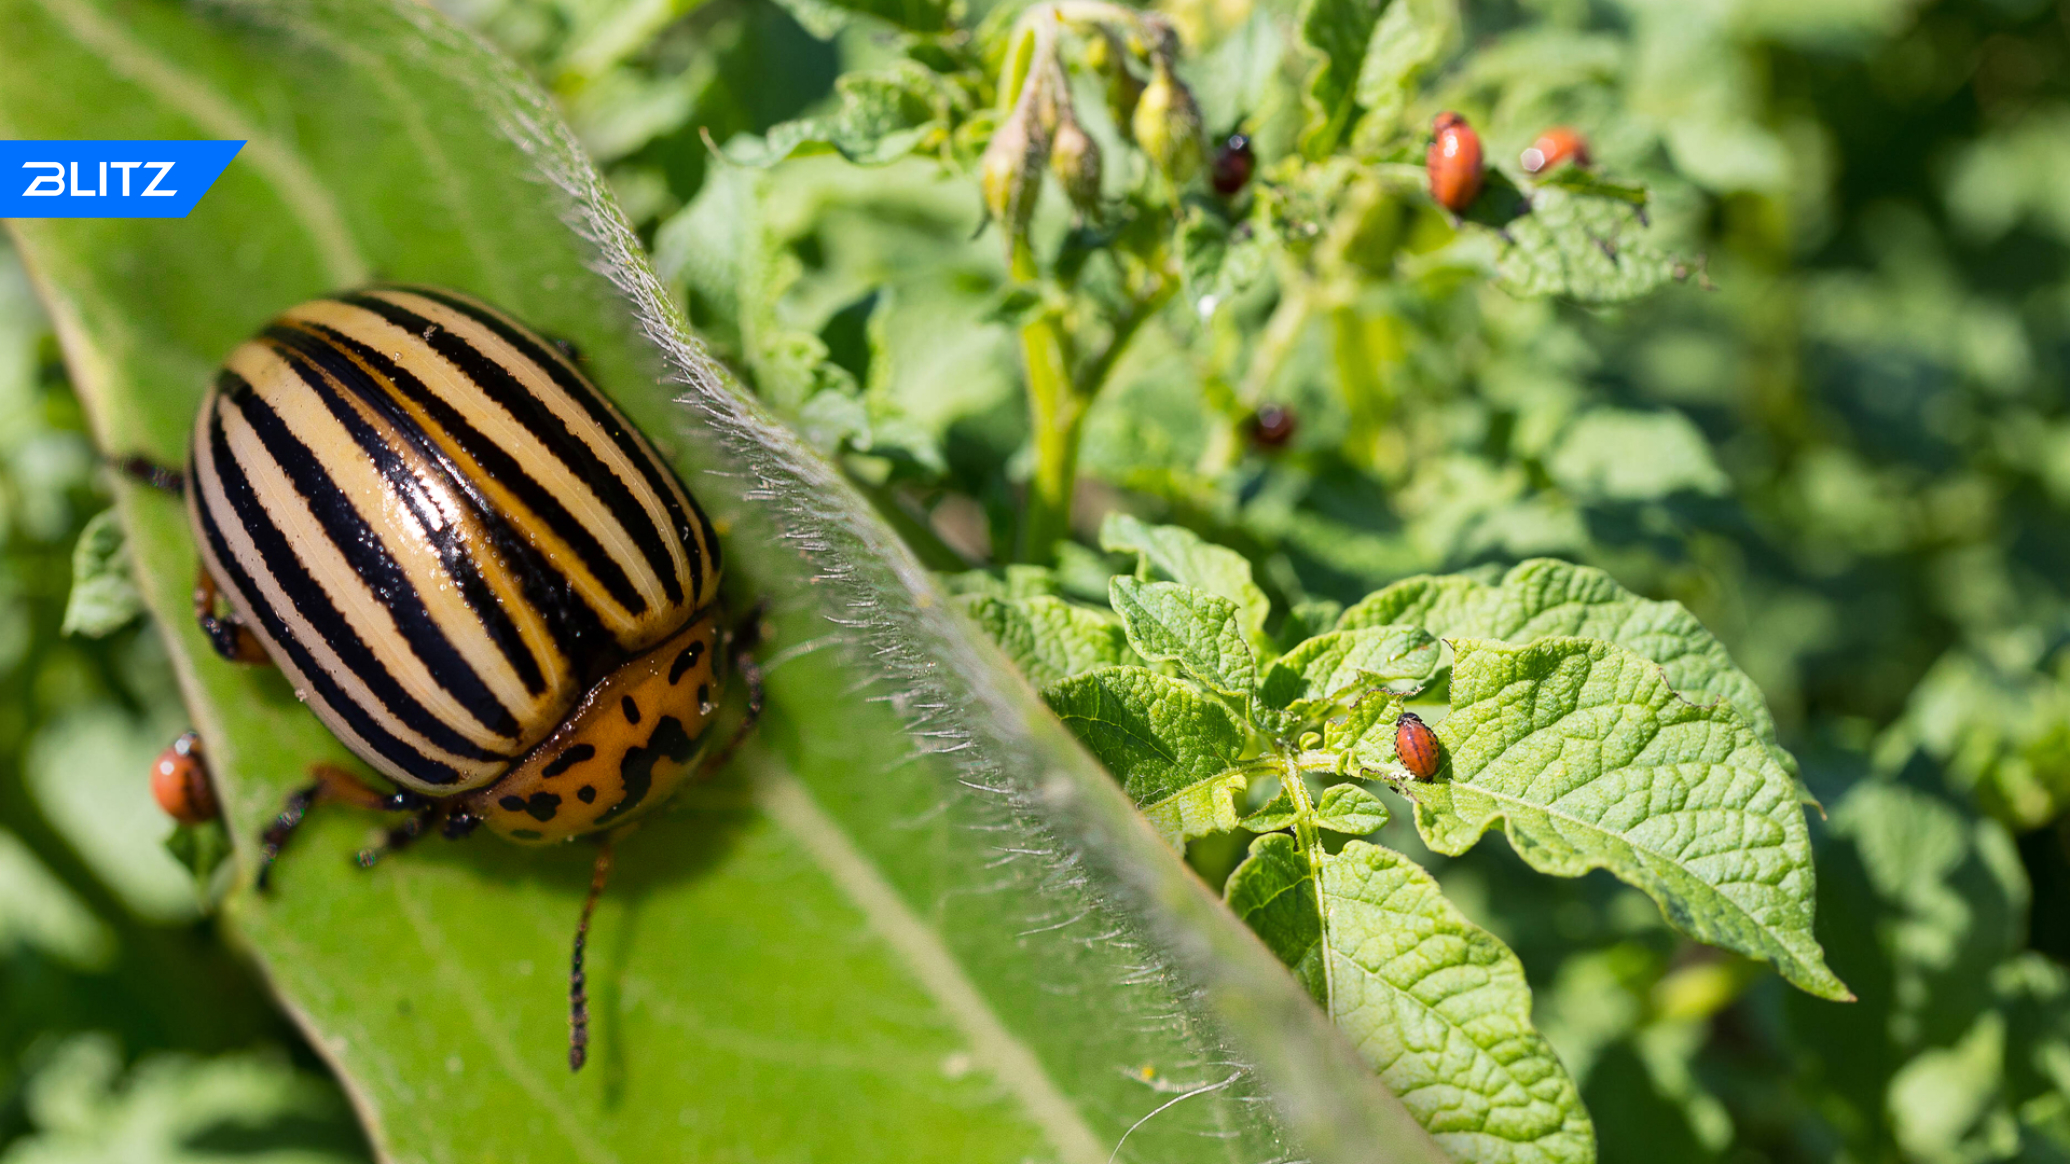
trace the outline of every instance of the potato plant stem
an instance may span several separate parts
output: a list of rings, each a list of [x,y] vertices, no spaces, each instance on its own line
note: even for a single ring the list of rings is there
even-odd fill
[[[1052,560],[1055,543],[1068,534],[1073,486],[1086,403],[1072,381],[1061,321],[1053,311],[1043,310],[1021,328],[1036,465],[1029,483],[1018,552],[1021,561],[1044,564]],[[1031,283],[1040,277],[1031,250],[1024,237],[1015,240],[1011,266],[1016,280]]]
[[[1283,756],[1281,762],[1283,787],[1296,811],[1294,832],[1303,860],[1307,863],[1311,890],[1315,895],[1323,940],[1327,944],[1329,936],[1329,907],[1323,889],[1323,863],[1326,853],[1323,847],[1320,827],[1315,822],[1315,803],[1306,784],[1300,756]],[[1334,996],[1330,952],[1325,948],[1322,963],[1325,985],[1325,1007]]]

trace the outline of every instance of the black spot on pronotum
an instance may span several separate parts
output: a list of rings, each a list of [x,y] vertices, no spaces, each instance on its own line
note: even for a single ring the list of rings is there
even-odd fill
[[[626,796],[598,817],[595,824],[601,826],[615,818],[630,812],[642,802],[651,790],[655,765],[664,759],[679,763],[687,760],[694,751],[695,739],[688,734],[679,720],[672,716],[661,717],[646,746],[629,748],[620,765]]]
[[[564,751],[540,771],[543,778],[551,778],[559,775],[575,765],[591,758],[597,753],[593,745],[586,744],[577,744]]]
[[[593,803],[597,795],[596,789],[592,786],[586,785],[579,789],[576,795],[585,804]]]
[[[550,821],[556,814],[562,798],[556,793],[541,791],[534,793],[524,805],[524,810],[534,818],[542,822]]]
[[[526,802],[523,798],[513,795],[505,795],[498,800],[499,807],[511,812],[521,812],[526,810]]]
[[[712,707],[710,700],[710,684],[700,684],[697,693],[697,698],[700,712],[708,715]]]
[[[668,676],[669,683],[673,685],[679,681],[683,674],[696,665],[705,650],[705,643],[700,640],[691,642],[676,658],[671,666]]]
[[[640,722],[641,716],[638,704],[629,694],[621,698],[621,711],[628,723],[636,725]]]

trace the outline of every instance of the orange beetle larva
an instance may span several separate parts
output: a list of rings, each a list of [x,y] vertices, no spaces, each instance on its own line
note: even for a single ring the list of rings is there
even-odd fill
[[[1428,780],[1434,776],[1441,762],[1439,744],[1433,730],[1413,713],[1404,712],[1398,718],[1396,728],[1396,752],[1403,766],[1418,780]]]
[[[1433,123],[1435,137],[1426,154],[1426,168],[1433,199],[1455,215],[1463,213],[1474,201],[1481,189],[1483,176],[1483,155],[1478,135],[1460,114],[1448,111],[1438,114]]]

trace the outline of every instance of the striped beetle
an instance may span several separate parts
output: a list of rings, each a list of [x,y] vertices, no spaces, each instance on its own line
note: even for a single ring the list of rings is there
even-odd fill
[[[397,787],[384,795],[338,767],[318,764],[263,837],[258,885],[311,805],[322,799],[411,815],[361,865],[435,827],[455,838],[483,826],[518,843],[543,844],[599,832],[604,837],[577,930],[571,976],[571,1068],[587,1058],[583,950],[589,918],[610,870],[610,832],[660,803],[699,766],[730,660],[748,685],[748,717],[704,766],[721,764],[761,710],[760,676],[718,605],[721,559],[716,530],[672,470],[558,348],[494,308],[454,292],[419,286],[381,286],[295,306],[230,355],[199,411],[184,475],[131,458],[125,471],[183,493],[203,562],[195,597],[197,619],[218,653],[233,661],[276,664],[338,740]]]

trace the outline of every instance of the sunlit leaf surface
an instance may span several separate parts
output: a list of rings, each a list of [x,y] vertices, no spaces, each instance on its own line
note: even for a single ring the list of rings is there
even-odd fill
[[[320,813],[283,859],[272,896],[232,891],[227,917],[345,1085],[380,1151],[397,1160],[897,1159],[1213,1160],[1433,1158],[1404,1115],[1261,948],[1198,886],[989,648],[976,645],[913,563],[832,471],[731,394],[681,328],[599,183],[544,100],[510,67],[426,9],[406,4],[326,3],[189,8],[66,0],[7,0],[0,132],[13,137],[246,138],[241,156],[187,221],[23,221],[13,226],[104,448],[175,462],[214,363],[280,309],[372,278],[433,281],[474,292],[580,348],[594,376],[672,457],[726,532],[732,602],[769,601],[772,712],[744,761],[627,840],[590,946],[596,1055],[582,1076],[567,1075],[564,963],[591,855],[585,845],[537,855],[489,842],[430,843],[363,873],[349,860],[376,822],[344,809]],[[347,759],[277,676],[216,661],[184,612],[195,559],[178,500],[125,487],[119,499],[144,597],[167,631],[196,724],[206,735],[247,874],[257,830],[311,761]]]

